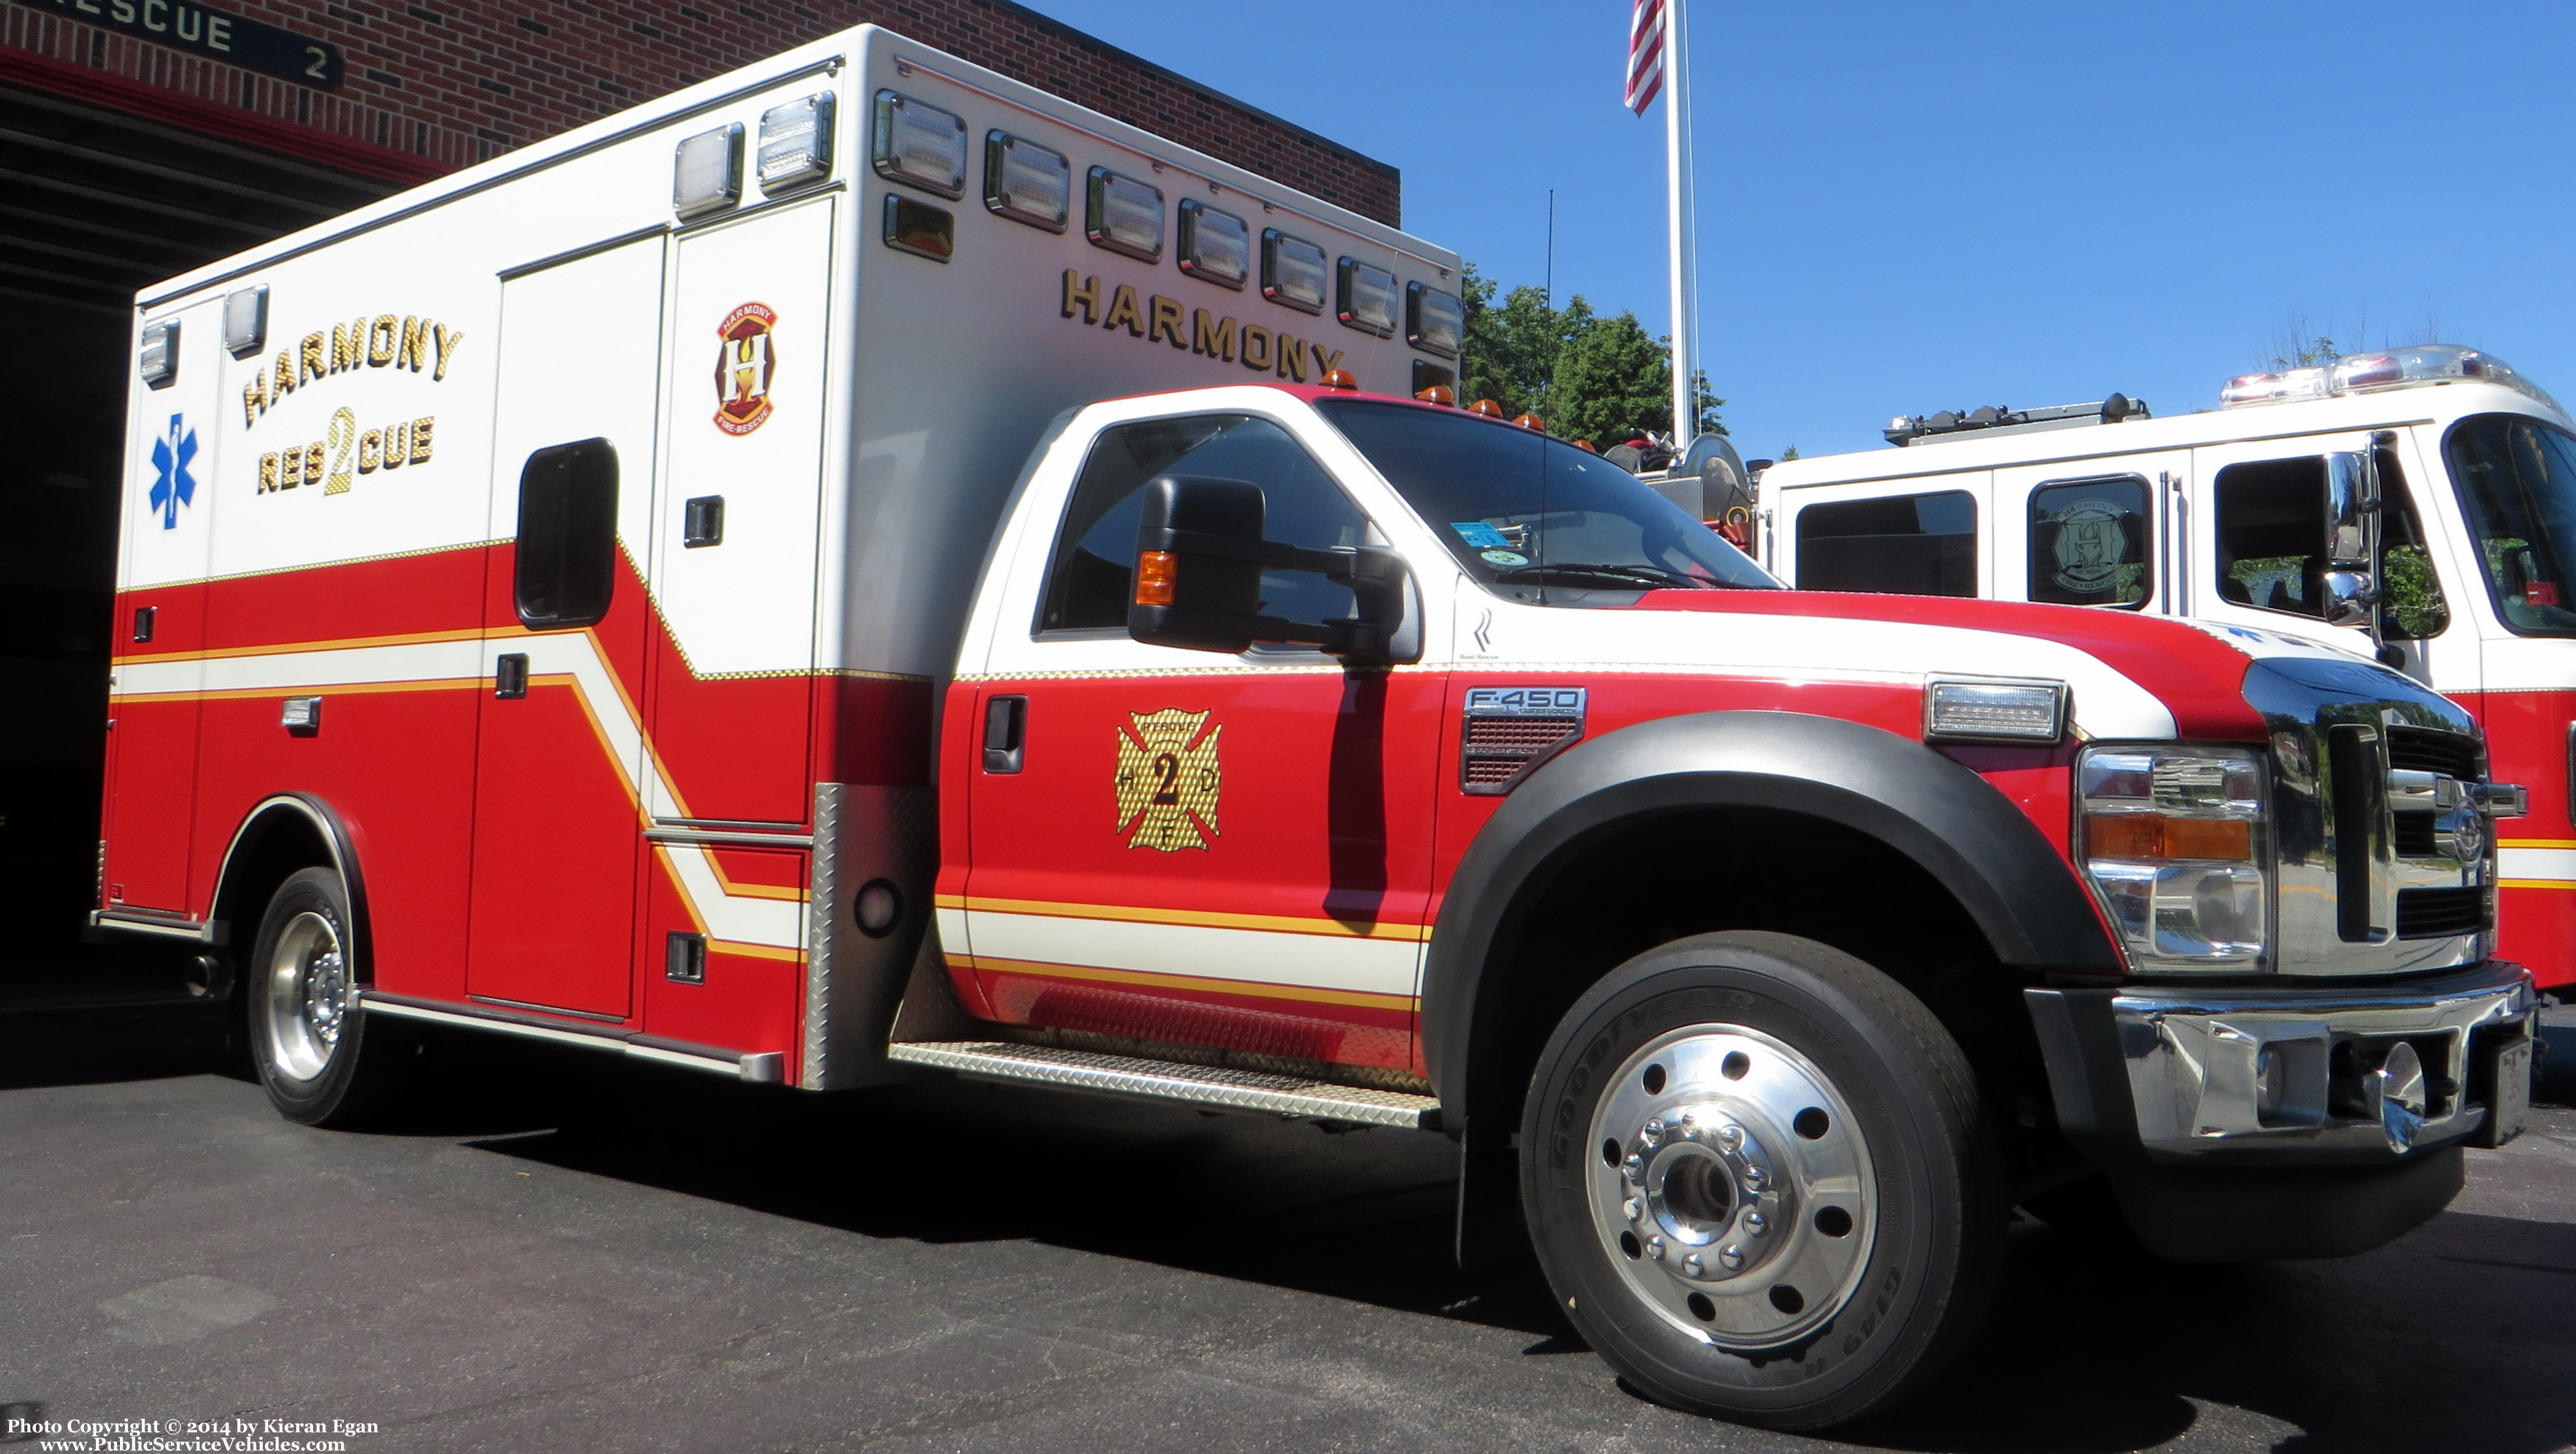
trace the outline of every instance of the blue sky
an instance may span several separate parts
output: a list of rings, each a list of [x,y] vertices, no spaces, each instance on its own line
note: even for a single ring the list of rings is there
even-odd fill
[[[2123,390],[2167,414],[2212,406],[2226,376],[2254,369],[2295,318],[2351,347],[2441,339],[2489,349],[2563,396],[2576,396],[2576,285],[2568,266],[2576,108],[2576,8],[2537,4],[1923,5],[1692,0],[1702,358],[1746,455],[1867,449],[1892,413],[2069,402]],[[1619,106],[1626,1],[1307,7],[1218,0],[1031,0],[1047,14],[1402,168],[1407,229],[1452,247],[1507,284],[1542,280],[1547,189],[1557,190],[1555,289],[1666,327],[1661,107],[1641,121]]]

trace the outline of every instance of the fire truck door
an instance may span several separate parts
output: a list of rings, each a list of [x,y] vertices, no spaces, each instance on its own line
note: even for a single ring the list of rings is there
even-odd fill
[[[1142,645],[1123,633],[1142,486],[1163,471],[1255,481],[1265,489],[1268,538],[1317,547],[1368,543],[1371,525],[1328,476],[1278,425],[1239,414],[1115,425],[1093,446],[1046,562],[1034,623],[1000,631],[976,711],[1002,716],[983,741],[1002,744],[968,772],[971,831],[966,913],[980,987],[1002,1020],[1100,1034],[1397,1069],[1411,1065],[1411,1017],[1429,871],[1431,789],[1443,680],[1439,673],[1352,671],[1310,650],[1258,648],[1239,657]],[[1264,574],[1265,611],[1301,620],[1331,619],[1350,611],[1350,592],[1312,575]]]
[[[472,998],[619,1019],[628,1016],[641,779],[650,763],[638,714],[649,606],[631,561],[649,529],[665,244],[658,236],[507,278],[503,286],[490,534],[512,543],[495,554],[485,587],[484,664],[491,685],[480,695],[467,985]]]
[[[666,456],[654,513],[648,576],[659,615],[650,676],[649,726],[661,772],[648,780],[649,810],[660,821],[720,825],[802,823],[811,809],[808,752],[818,521],[829,351],[831,198],[821,199],[690,233],[675,245],[671,325],[665,346]]]
[[[1997,598],[2179,614],[2181,572],[2175,557],[2175,504],[2188,477],[2189,453],[2171,452],[1998,468],[1992,480],[1994,567],[1989,594]]]
[[[224,365],[219,304],[208,303],[175,314],[180,354],[176,385],[158,390],[136,387],[140,402],[128,447],[121,579],[128,584],[112,624],[113,666],[104,906],[188,911],[191,825],[197,786],[204,650],[214,484],[222,415],[188,406],[195,400],[224,397],[217,382]]]

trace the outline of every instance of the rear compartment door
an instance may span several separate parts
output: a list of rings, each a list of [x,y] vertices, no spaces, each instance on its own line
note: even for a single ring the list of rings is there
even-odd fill
[[[179,364],[175,382],[160,390],[133,383],[139,402],[127,448],[120,594],[114,620],[104,907],[189,910],[189,850],[197,787],[205,620],[219,431],[214,409],[196,405],[221,396],[221,303],[209,302],[165,317],[179,327]]]
[[[645,744],[639,712],[650,609],[632,558],[649,534],[665,240],[657,236],[506,278],[503,288],[490,533],[513,544],[497,555],[487,583],[477,766],[467,985],[473,999],[627,1019]],[[602,487],[609,493],[605,518],[594,513]]]

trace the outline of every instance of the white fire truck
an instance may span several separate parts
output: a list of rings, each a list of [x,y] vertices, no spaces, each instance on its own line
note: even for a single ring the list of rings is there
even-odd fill
[[[2576,990],[2576,575],[2576,424],[2548,394],[2490,353],[2428,344],[2343,357],[2327,365],[2230,379],[2217,410],[2159,419],[2130,398],[2039,409],[1992,408],[1896,418],[1884,432],[1900,450],[1787,461],[1761,476],[1766,562],[1801,588],[1978,596],[2197,618],[2233,628],[2287,634],[2385,662],[2458,702],[2481,724],[2496,776],[2530,788],[2529,811],[2496,825],[2499,953],[2531,966],[2541,989]],[[2405,790],[2393,798],[2391,884],[2449,884],[2487,852],[2488,820],[2461,797]],[[2401,893],[2367,926],[2376,937],[2421,928]]]
[[[2491,953],[2481,847],[2438,883],[2391,847],[2416,797],[2503,812],[2472,717],[2405,676],[2286,635],[2063,607],[1795,593],[1629,473],[1530,428],[1445,404],[1462,332],[1456,255],[893,35],[865,27],[662,99],[147,291],[138,299],[99,928],[186,941],[239,1001],[258,1074],[288,1117],[351,1125],[393,1093],[423,1026],[475,1027],[818,1092],[940,1072],[1458,1138],[1462,1252],[1528,1239],[1581,1336],[1638,1385],[1680,1406],[1789,1427],[1845,1421],[1918,1389],[1966,1339],[1997,1273],[2008,1210],[2104,1188],[2153,1247],[2185,1260],[2353,1253],[2431,1217],[2461,1185],[2464,1146],[2508,1139],[2528,1104],[2530,979]]]

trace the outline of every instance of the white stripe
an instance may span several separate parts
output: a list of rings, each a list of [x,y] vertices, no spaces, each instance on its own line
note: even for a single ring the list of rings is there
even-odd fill
[[[2576,849],[2505,848],[2499,849],[2499,877],[2506,879],[2576,881]]]
[[[969,911],[965,912],[978,959],[1011,959],[1391,995],[1413,995],[1421,945],[1412,942],[1226,928]]]
[[[558,632],[521,636],[240,656],[193,661],[145,661],[122,664],[115,672],[117,696],[196,691],[300,691],[352,685],[491,678],[503,653],[526,654],[531,676],[569,676],[599,727],[622,785],[664,816],[675,816],[679,795],[648,756],[644,731],[588,632]],[[696,917],[716,939],[798,950],[805,945],[806,904],[798,901],[725,894],[710,852],[701,845],[656,844]]]

